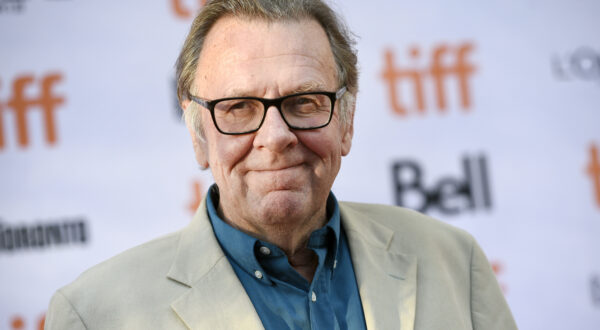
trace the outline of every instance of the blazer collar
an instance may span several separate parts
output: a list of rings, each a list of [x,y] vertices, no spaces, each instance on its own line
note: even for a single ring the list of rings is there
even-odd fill
[[[207,215],[206,206],[206,199],[204,199],[192,221],[181,233],[175,259],[166,277],[189,287],[187,291],[172,303],[171,307],[189,329],[264,329],[260,320],[249,298],[222,250],[214,234]]]
[[[340,203],[342,223],[349,241],[351,255],[366,323],[368,329],[376,329],[399,328],[403,330],[413,330],[415,317],[417,280],[417,263],[416,256],[403,254],[399,251],[395,251],[394,240],[402,239],[394,231],[373,220],[369,214],[348,206],[344,203]]]

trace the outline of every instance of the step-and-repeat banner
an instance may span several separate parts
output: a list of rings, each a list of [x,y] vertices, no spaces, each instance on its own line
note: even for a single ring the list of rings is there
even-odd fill
[[[340,0],[333,4],[345,17],[350,28],[357,36],[361,72],[353,148],[343,165],[333,189],[339,199],[401,205],[416,209],[471,232],[486,251],[520,329],[600,329],[600,64],[600,2],[594,0],[454,1]],[[174,63],[191,22],[203,0],[120,1],[79,0],[0,0],[0,329],[36,329],[41,328],[49,299],[56,289],[75,279],[85,269],[125,249],[185,226],[212,180],[209,172],[199,170],[175,95]]]

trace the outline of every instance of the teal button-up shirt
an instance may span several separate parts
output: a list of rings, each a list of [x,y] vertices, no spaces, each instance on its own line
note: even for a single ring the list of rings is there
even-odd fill
[[[307,246],[318,255],[318,264],[313,280],[309,282],[291,267],[284,252],[275,245],[262,241],[232,227],[221,219],[216,211],[219,200],[218,186],[214,185],[209,190],[207,201],[208,214],[216,236],[228,259],[250,298],[263,324],[266,329],[366,329],[364,317],[346,237],[340,222],[339,206],[335,197],[331,192],[327,202],[329,220],[325,226],[315,231],[310,235]]]

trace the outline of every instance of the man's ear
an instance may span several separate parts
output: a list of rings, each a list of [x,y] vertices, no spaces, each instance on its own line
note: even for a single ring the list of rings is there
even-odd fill
[[[198,164],[201,168],[206,169],[209,167],[206,141],[200,137],[199,132],[197,132],[192,122],[192,116],[187,112],[196,110],[190,100],[186,100],[181,103],[181,106],[184,112],[184,116],[187,128],[191,136],[196,159]],[[195,119],[199,121],[199,118]]]
[[[353,108],[349,115],[349,117],[344,125],[345,126],[343,129],[342,135],[341,148],[342,156],[347,156],[350,151],[352,143],[353,133],[353,124],[354,110]]]

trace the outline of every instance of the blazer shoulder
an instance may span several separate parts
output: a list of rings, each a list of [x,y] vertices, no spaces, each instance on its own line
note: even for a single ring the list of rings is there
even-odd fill
[[[98,273],[112,272],[118,270],[130,269],[130,271],[134,271],[145,272],[153,268],[163,265],[169,266],[176,252],[178,240],[181,231],[177,231],[154,239],[124,251],[104,261],[84,272],[80,277],[84,277]]]
[[[158,282],[164,280],[177,252],[180,230],[155,239],[129,249],[94,266],[85,271],[74,281],[58,290],[68,299],[76,305],[87,297],[106,297],[110,300],[110,295],[117,295],[123,292],[135,292],[136,288],[146,287],[148,289]]]
[[[166,324],[181,323],[169,305],[190,288],[186,285],[170,279],[168,273],[178,252],[181,230],[158,238],[125,251],[85,271],[73,282],[59,289],[53,296],[48,311],[48,316],[57,329],[84,327],[95,327],[99,325],[103,328],[169,328]]]
[[[369,227],[381,226],[393,232],[393,240],[391,246],[398,245],[403,251],[407,251],[434,248],[444,249],[451,248],[458,248],[469,254],[475,239],[464,230],[451,225],[416,211],[402,207],[378,204],[373,204],[350,202],[340,202],[340,210],[345,222],[351,222],[353,227],[363,228],[367,231]]]

